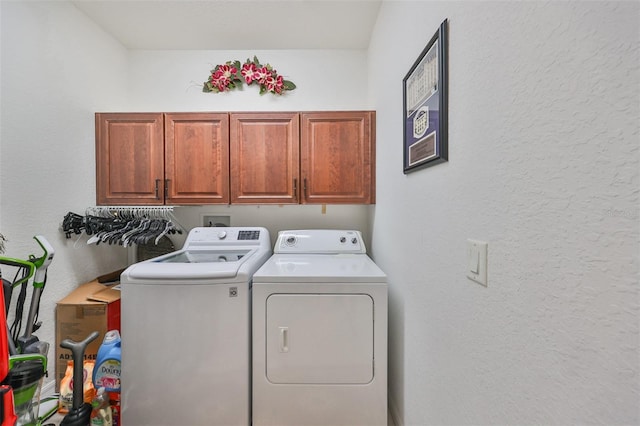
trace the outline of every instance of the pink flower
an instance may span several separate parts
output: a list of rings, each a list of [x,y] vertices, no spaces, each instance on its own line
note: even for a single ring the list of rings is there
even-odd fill
[[[281,94],[283,90],[284,86],[284,81],[282,76],[277,75],[274,69],[265,79],[264,85],[267,90],[274,93]]]
[[[245,80],[247,84],[251,84],[253,80],[255,80],[259,78],[256,65],[253,63],[245,63],[242,67],[241,73]]]
[[[237,68],[234,67],[229,65],[223,64],[225,65],[219,65],[218,70],[222,72],[223,73],[225,78],[230,79],[231,79],[231,77],[237,73]]]
[[[277,76],[273,91],[278,94],[281,94],[284,88],[284,81],[282,76]]]
[[[225,75],[225,71],[219,69],[213,72],[210,79],[211,84],[215,87],[221,92],[227,90],[230,82],[230,79]]]
[[[270,76],[270,72],[266,66],[259,68],[256,69],[257,78],[253,78],[256,80],[262,85],[265,84],[266,78]]]
[[[276,79],[272,76],[274,75],[269,75],[265,80],[265,85],[268,91],[273,91],[274,88],[276,83]]]

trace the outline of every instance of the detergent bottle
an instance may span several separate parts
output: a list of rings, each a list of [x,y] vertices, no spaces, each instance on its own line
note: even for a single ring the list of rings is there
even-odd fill
[[[112,426],[112,420],[111,409],[109,405],[109,400],[104,387],[100,387],[98,391],[92,402],[92,411],[90,417],[90,426]]]
[[[111,330],[106,333],[102,343],[98,351],[92,379],[96,390],[103,386],[107,392],[113,392],[120,393],[121,355],[121,339],[118,330]]]

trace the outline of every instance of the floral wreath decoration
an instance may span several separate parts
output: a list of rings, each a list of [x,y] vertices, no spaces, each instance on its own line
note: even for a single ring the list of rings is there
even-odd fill
[[[253,60],[247,59],[245,63],[241,65],[240,61],[228,61],[224,64],[217,65],[210,73],[208,80],[203,84],[203,92],[210,92],[219,93],[242,87],[243,82],[250,86],[255,83],[259,85],[260,89],[259,93],[262,95],[269,92],[274,94],[281,95],[287,91],[294,90],[297,86],[292,82],[284,79],[270,64],[262,65],[255,55]]]

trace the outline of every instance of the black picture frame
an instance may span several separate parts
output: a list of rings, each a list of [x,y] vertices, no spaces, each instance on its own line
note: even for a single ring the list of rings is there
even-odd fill
[[[403,79],[403,123],[404,135],[403,140],[404,170],[405,174],[443,162],[448,161],[448,28],[448,20],[445,19]]]

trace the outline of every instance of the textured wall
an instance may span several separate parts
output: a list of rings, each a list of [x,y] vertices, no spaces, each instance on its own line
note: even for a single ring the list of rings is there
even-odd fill
[[[398,423],[407,425],[448,424],[640,424],[639,291],[639,126],[640,106],[639,4],[634,2],[416,2],[384,1],[369,52],[369,80],[371,97],[378,114],[378,191],[373,223],[373,255],[390,278],[390,386],[392,411]],[[406,175],[402,174],[402,78],[445,17],[450,20],[449,162]],[[489,242],[488,288],[483,287],[465,278],[467,237]]]
[[[135,50],[130,52],[130,81],[131,107],[140,110],[159,109],[163,110],[208,111],[290,111],[315,110],[366,109],[367,79],[366,74],[367,50],[317,50],[272,50],[168,51]],[[244,61],[255,56],[264,64],[269,63],[282,75],[296,84],[297,88],[282,96],[260,95],[257,87],[244,85],[242,89],[220,94],[202,93],[202,85],[215,65],[231,60]]]
[[[42,297],[39,318],[44,324],[37,334],[41,340],[51,342],[50,361],[54,358],[55,333],[54,304],[79,284],[121,267],[126,261],[126,253],[111,250],[103,245],[87,247],[84,241],[74,244],[74,240],[66,240],[58,228],[68,210],[83,213],[85,208],[95,203],[95,171],[93,115],[99,100],[123,105],[126,94],[126,51],[106,35],[68,2],[1,2],[1,6],[1,75],[2,79],[0,148],[2,153],[0,168],[0,230],[8,239],[5,256],[25,258],[30,254],[41,255],[41,249],[32,237],[39,234],[45,236],[55,249],[55,257],[49,269],[47,284]],[[4,267],[2,272],[12,279],[15,271]],[[19,293],[15,290],[14,301]]]

